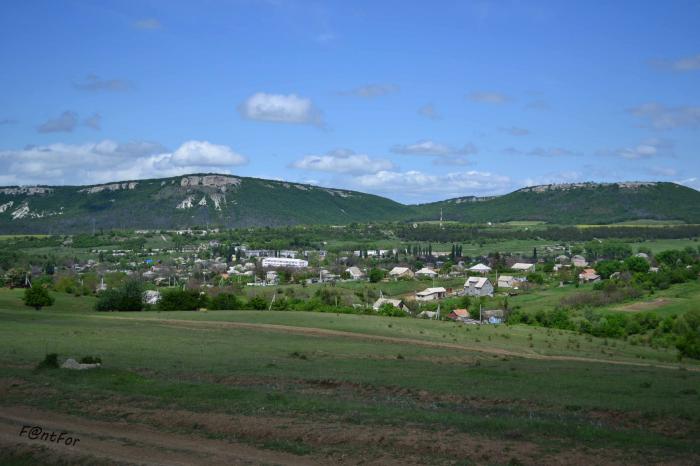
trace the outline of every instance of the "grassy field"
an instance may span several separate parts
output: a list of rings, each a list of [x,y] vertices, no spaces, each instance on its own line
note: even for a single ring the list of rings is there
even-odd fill
[[[679,366],[672,352],[558,331],[522,326],[463,327],[454,323],[370,316],[289,312],[233,311],[97,314],[89,299],[57,294],[56,306],[38,312],[22,305],[17,291],[0,291],[0,434],[11,431],[12,422],[51,422],[60,427],[80,431],[83,447],[68,452],[55,448],[50,456],[35,447],[13,445],[0,435],[1,460],[32,463],[85,459],[85,455],[107,462],[132,457],[137,464],[156,455],[163,462],[200,462],[205,443],[212,458],[233,461],[216,455],[238,455],[255,463],[302,464],[426,464],[456,464],[651,463],[698,464],[700,450],[696,441],[700,432],[699,364],[685,361]],[[47,352],[58,352],[61,358],[99,355],[105,366],[95,371],[32,370]],[[132,443],[124,441],[127,431],[141,433]],[[123,426],[117,432],[101,421]]]

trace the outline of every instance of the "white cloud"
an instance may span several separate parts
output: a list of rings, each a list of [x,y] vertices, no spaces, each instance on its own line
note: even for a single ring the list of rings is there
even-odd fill
[[[37,131],[41,133],[60,132],[72,132],[78,124],[78,113],[71,111],[64,111],[59,117],[47,120],[47,121],[37,127]]]
[[[700,190],[700,178],[696,177],[692,177],[684,179],[676,181],[674,182],[697,190]]]
[[[323,125],[321,113],[314,105],[310,99],[297,96],[296,94],[291,94],[287,95],[258,92],[254,94],[244,101],[238,108],[239,113],[245,118],[255,120],[282,123]]]
[[[498,175],[487,172],[474,171],[456,172],[438,175],[429,174],[414,170],[404,172],[388,171],[381,171],[374,174],[355,177],[352,181],[354,186],[358,189],[388,195],[397,194],[401,196],[424,199],[428,197],[436,199],[469,195],[486,195],[507,192],[511,187],[511,179],[506,176]]]
[[[349,150],[336,150],[323,155],[308,155],[292,163],[292,167],[301,169],[325,172],[358,174],[367,173],[373,173],[394,168],[393,163],[389,160],[384,159],[372,158],[364,154],[357,154]]]
[[[684,127],[691,128],[696,128],[700,127],[700,106],[690,106],[668,107],[662,104],[653,102],[643,104],[639,106],[628,109],[628,112],[644,120],[649,127],[660,130],[664,130]]]
[[[650,63],[658,68],[669,69],[675,71],[682,72],[696,70],[700,69],[700,54],[696,55],[682,58],[675,60],[655,60]]]
[[[480,91],[476,91],[467,95],[468,99],[475,102],[493,104],[502,104],[512,100],[511,97],[499,92]]]
[[[382,96],[397,92],[399,91],[399,86],[392,84],[370,84],[362,86],[346,91],[342,91],[338,94],[367,98],[373,98]]]
[[[399,144],[392,146],[391,151],[397,154],[410,155],[423,155],[444,157],[475,154],[479,150],[471,143],[466,144],[462,147],[455,147],[431,140],[420,140],[415,143],[409,144]]]
[[[0,150],[0,170],[4,173],[3,184],[81,184],[171,176],[196,172],[216,172],[229,173],[232,166],[237,166],[247,163],[247,159],[227,146],[214,144],[204,141],[187,141],[172,153],[157,143],[137,142],[121,144],[110,140],[105,140],[100,142],[75,145],[58,143],[41,146],[31,146],[18,150]]]
[[[624,147],[612,150],[603,149],[598,152],[599,155],[612,155],[631,160],[638,159],[649,158],[657,156],[669,156],[673,155],[673,143],[667,140],[656,138],[650,138],[634,146]]]

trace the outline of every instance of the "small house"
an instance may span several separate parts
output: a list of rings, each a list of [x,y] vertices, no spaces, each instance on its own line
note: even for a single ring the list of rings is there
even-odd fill
[[[480,263],[473,266],[468,269],[471,272],[477,273],[484,274],[490,273],[492,269],[488,266]]]
[[[465,293],[470,296],[493,296],[493,285],[488,278],[484,277],[469,277],[464,285]]]
[[[434,278],[438,276],[437,272],[429,268],[425,267],[415,272],[415,275],[419,277],[423,277]]]
[[[416,301],[428,301],[441,299],[445,297],[447,292],[444,287],[432,287],[416,293]]]
[[[350,275],[350,279],[354,280],[358,280],[362,279],[365,275],[358,267],[354,266],[347,268],[345,272],[346,272]]]
[[[399,299],[380,298],[375,301],[373,305],[373,310],[378,311],[382,306],[386,304],[390,304],[396,308],[409,312],[408,308],[403,301]]]
[[[527,263],[515,263],[510,267],[512,271],[528,273],[536,271],[535,270],[535,264]]]
[[[448,318],[454,321],[461,321],[470,318],[470,314],[468,310],[466,309],[454,309],[448,316]]]
[[[594,269],[590,268],[585,268],[579,275],[579,281],[583,283],[595,282],[600,281],[601,277]]]
[[[513,276],[507,275],[502,275],[498,277],[498,279],[497,284],[498,288],[513,288],[515,285],[515,280]]]
[[[396,279],[399,278],[413,278],[414,276],[414,272],[407,267],[395,267],[389,272],[389,276]]]
[[[584,257],[580,255],[574,255],[571,260],[573,266],[576,267],[587,267],[588,263]]]

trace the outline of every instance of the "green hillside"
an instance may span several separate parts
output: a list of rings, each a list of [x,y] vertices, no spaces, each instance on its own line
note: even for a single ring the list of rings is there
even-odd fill
[[[165,178],[83,186],[0,187],[0,234],[32,233],[39,234],[89,232],[96,229],[175,229],[196,226],[229,227],[278,226],[298,224],[346,224],[354,222],[438,220],[442,208],[443,219],[472,223],[519,221],[539,221],[556,224],[605,224],[643,219],[700,223],[700,191],[671,183],[636,183],[552,185],[525,188],[507,195],[488,198],[465,197],[427,204],[407,206],[383,197],[346,190],[319,187],[305,184],[212,174],[199,174]]]
[[[92,231],[93,225],[97,229],[169,229],[201,225],[229,227],[272,226],[299,224],[345,224],[355,222],[402,219],[412,210],[408,207],[383,197],[345,190],[324,188],[303,184],[224,175],[189,175],[169,178],[122,182],[91,186],[21,187],[0,188],[0,233],[7,234],[27,232],[38,233],[66,233]]]
[[[525,188],[506,195],[489,198],[465,197],[416,206],[415,220],[434,220],[439,218],[441,208],[444,219],[472,223],[503,222],[520,220],[539,221],[556,224],[607,224],[640,219],[661,220],[678,220],[688,223],[700,223],[700,192],[674,183],[614,183],[608,184],[582,183],[567,185],[548,185]]]

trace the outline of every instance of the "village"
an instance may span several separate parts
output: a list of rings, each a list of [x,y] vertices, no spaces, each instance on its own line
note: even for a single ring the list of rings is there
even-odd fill
[[[615,271],[602,275],[596,270],[596,259],[588,260],[583,247],[559,243],[526,253],[493,253],[472,257],[462,256],[462,245],[452,244],[450,250],[438,251],[427,245],[400,244],[390,249],[254,249],[245,244],[235,244],[217,230],[187,230],[167,231],[139,230],[118,239],[95,236],[87,240],[101,244],[94,247],[85,247],[85,238],[60,238],[60,249],[67,251],[42,262],[36,261],[25,267],[6,267],[3,273],[6,287],[28,287],[34,282],[49,283],[54,290],[93,296],[120,286],[127,280],[137,280],[143,288],[144,306],[157,307],[163,295],[171,290],[193,290],[210,298],[222,293],[238,296],[243,301],[254,302],[259,309],[290,309],[304,301],[304,310],[342,309],[346,312],[372,312],[387,315],[454,321],[465,324],[500,324],[505,322],[514,308],[508,304],[519,296],[549,288],[567,288],[573,290],[608,279],[618,279],[624,271]],[[631,248],[628,255],[645,263],[649,272],[659,272],[658,264],[645,251],[632,254]],[[597,260],[608,261],[608,257],[602,255]],[[147,241],[159,241],[151,247]]]

